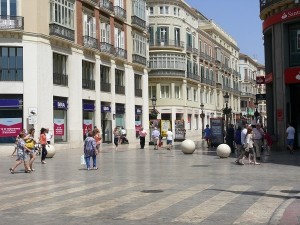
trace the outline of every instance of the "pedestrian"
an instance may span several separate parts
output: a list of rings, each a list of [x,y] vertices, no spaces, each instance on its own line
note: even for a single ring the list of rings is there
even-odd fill
[[[121,144],[126,143],[127,139],[126,138],[127,134],[126,130],[122,125],[121,130],[121,135],[120,142]]]
[[[47,130],[46,133],[46,138],[47,144],[51,144],[51,140],[53,136],[51,132],[50,130],[49,132],[49,128],[45,129]]]
[[[20,137],[19,138],[19,134],[18,134],[16,138],[15,145],[14,146],[14,150],[12,154],[11,153],[11,157],[13,157],[17,150],[17,144]],[[20,133],[23,133],[24,136],[28,135],[26,133],[26,129],[23,129]]]
[[[46,164],[46,161],[45,160],[47,155],[47,151],[46,146],[47,142],[46,135],[47,129],[43,128],[41,128],[40,135],[40,142],[42,150],[41,157],[41,162],[42,164]]]
[[[239,125],[236,131],[235,130],[234,140],[236,147],[235,154],[238,159],[239,154],[240,155],[242,151],[241,135],[242,130],[240,126]]]
[[[171,129],[169,128],[166,134],[167,136],[167,150],[171,150],[172,146],[173,138],[173,133]]]
[[[101,131],[97,128],[96,127],[93,131],[93,136],[96,142],[96,146],[97,154],[100,153],[100,146],[102,138],[100,132]]]
[[[97,167],[96,155],[97,156],[96,142],[94,138],[93,137],[93,133],[91,130],[87,135],[87,137],[84,142],[84,155],[86,163],[87,170],[90,170],[91,168],[90,164],[90,160],[91,156],[93,160],[93,169],[95,170],[99,169]]]
[[[118,150],[118,146],[120,141],[121,133],[118,127],[115,127],[113,132],[114,138],[115,151],[116,150]]]
[[[204,137],[207,143],[207,148],[211,147],[211,141],[212,133],[211,129],[210,129],[208,124],[207,124],[205,129],[204,130]]]
[[[29,130],[29,133],[24,137],[25,145],[30,151],[27,152],[29,156],[29,166],[31,171],[34,171],[33,164],[36,158],[36,155],[37,151],[35,147],[36,143],[37,143],[35,139],[34,140],[35,130],[33,127]]]
[[[243,128],[241,132],[241,153],[237,160],[234,162],[239,165],[244,165],[245,152],[245,147],[246,147],[245,143],[247,132],[247,127],[249,126],[247,122],[243,121],[242,126],[243,124]]]
[[[226,134],[226,143],[231,149],[231,153],[234,153],[235,148],[234,147],[234,133],[235,133],[233,124],[229,124]]]
[[[292,127],[291,123],[288,123],[288,128],[287,126],[286,132],[287,146],[291,154],[295,153],[294,152],[294,147],[293,149],[294,142],[295,130],[293,126]]]
[[[266,131],[268,130],[264,130],[265,133],[264,138],[264,149],[267,151],[266,155],[270,155],[271,146],[273,145],[273,141],[271,135]]]
[[[160,143],[160,133],[157,128],[158,127],[154,127],[154,131],[153,129],[151,136],[154,144],[154,150],[158,150],[158,147]]]
[[[147,134],[146,129],[145,131],[143,127],[141,127],[139,131],[140,145],[141,149],[144,149],[145,143],[145,138]]]
[[[15,170],[20,164],[24,163],[25,171],[25,173],[30,173],[31,171],[31,170],[28,163],[27,162],[28,154],[26,153],[32,151],[32,150],[26,147],[24,139],[24,133],[21,132],[18,136],[19,136],[19,138],[17,144],[17,159],[15,165],[9,169],[12,174],[16,173],[15,172]]]
[[[254,149],[256,153],[257,159],[260,160],[261,150],[262,150],[263,142],[264,130],[262,128],[260,123],[257,123],[255,127],[253,129],[253,135],[254,145]]]
[[[247,129],[247,131],[245,143],[245,151],[249,154],[248,156],[249,164],[259,165],[261,163],[257,163],[256,161],[256,157],[254,147],[254,138],[253,129],[250,125]],[[253,161],[251,160],[253,157]]]

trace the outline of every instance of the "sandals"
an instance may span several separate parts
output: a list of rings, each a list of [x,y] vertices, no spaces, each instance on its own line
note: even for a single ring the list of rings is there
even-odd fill
[[[10,168],[9,167],[9,171],[12,173],[10,174],[14,174],[14,169]]]
[[[31,170],[25,170],[25,173],[31,173]]]

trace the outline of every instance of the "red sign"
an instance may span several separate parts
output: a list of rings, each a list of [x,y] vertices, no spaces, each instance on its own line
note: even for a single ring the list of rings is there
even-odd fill
[[[256,84],[260,85],[261,84],[265,84],[265,77],[263,76],[260,76],[256,77]]]
[[[0,121],[0,137],[17,137],[20,132],[22,128],[22,118],[1,118]]]
[[[300,8],[295,8],[291,9],[285,10],[272,16],[267,18],[263,23],[263,31],[274,24],[289,20],[299,17],[300,17]]]
[[[279,121],[283,121],[283,109],[277,109],[277,120]]]
[[[54,119],[54,135],[57,136],[64,136],[64,119]]]
[[[83,120],[83,134],[85,135],[88,131],[92,131],[92,120]]]
[[[265,78],[265,83],[272,83],[273,79],[273,75],[274,74],[270,73],[266,75]]]
[[[300,67],[296,67],[298,68],[287,68],[285,71],[285,83],[287,84],[300,83]]]

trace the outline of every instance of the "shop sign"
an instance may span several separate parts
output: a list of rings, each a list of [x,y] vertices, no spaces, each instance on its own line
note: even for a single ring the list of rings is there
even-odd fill
[[[0,121],[0,137],[17,137],[17,135],[21,132],[22,126],[22,118],[1,118]]]
[[[95,111],[95,105],[92,103],[93,104],[89,103],[84,103],[83,106],[83,110],[86,111]]]
[[[142,115],[142,109],[140,108],[136,108],[136,113],[135,111],[136,115]]]
[[[287,68],[285,71],[285,83],[287,84],[300,83],[300,67],[296,67],[298,68]]]
[[[265,78],[265,83],[267,84],[268,83],[272,83],[273,79],[273,73],[270,73],[266,75]]]
[[[54,109],[60,109],[67,110],[68,105],[66,101],[56,101],[56,100],[53,102],[54,106],[53,104]]]
[[[84,136],[90,129],[91,132],[92,128],[92,120],[88,120],[86,119],[84,120],[83,121],[83,132]]]
[[[21,101],[18,99],[0,99],[0,108],[19,108]]]
[[[64,136],[64,119],[54,119],[54,135],[57,136]]]
[[[101,106],[101,110],[102,114],[104,112],[111,112],[111,107],[106,105],[102,105],[104,106]]]
[[[277,109],[277,120],[279,121],[283,121],[283,109]]]
[[[256,83],[257,85],[264,84],[265,84],[265,77],[263,76],[260,76],[256,77]]]
[[[256,101],[261,101],[266,100],[266,94],[256,94]]]

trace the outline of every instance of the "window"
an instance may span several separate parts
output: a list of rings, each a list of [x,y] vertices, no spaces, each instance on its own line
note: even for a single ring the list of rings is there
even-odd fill
[[[102,85],[104,83],[109,84],[110,82],[110,67],[102,65],[100,67],[100,77]]]
[[[23,79],[23,48],[17,47],[0,47],[0,81],[22,81]]]
[[[175,44],[176,46],[180,46],[180,28],[174,28],[174,34]]]
[[[167,27],[158,27],[158,33],[157,31],[158,37],[157,37],[159,41],[160,42],[168,42],[168,35],[169,37],[168,32],[169,28]]]
[[[96,23],[95,18],[89,15],[84,14],[83,19],[84,36],[87,36],[95,38],[96,36]]]
[[[5,16],[3,15],[17,16],[17,0],[0,0],[0,9],[1,15]]]
[[[58,74],[62,74],[66,75],[66,66],[67,56],[55,53],[53,55],[53,73]]]
[[[186,43],[187,41],[187,47],[192,47],[192,35],[188,33],[187,34],[187,38]]]
[[[169,14],[169,6],[160,6],[160,14]]]
[[[148,89],[148,94],[149,98],[152,98],[153,96],[157,96],[156,91],[156,86],[149,86]]]
[[[119,48],[124,49],[124,31],[116,27],[115,28],[115,47]]]
[[[136,54],[146,57],[146,46],[147,41],[145,37],[136,33],[134,33],[133,36],[133,53]]]
[[[180,87],[181,86],[175,86],[175,97],[176,99],[180,99],[181,95],[181,91],[179,90],[181,90]]]
[[[123,8],[123,0],[114,0],[114,4],[115,6],[119,6],[119,7]]]
[[[185,72],[186,68],[186,63],[185,56],[183,55],[176,54],[171,53],[169,54],[156,54],[150,55],[150,60],[149,67],[152,68],[171,69],[184,70]]]
[[[186,88],[187,100],[191,100],[191,96],[192,98],[191,93],[191,87],[188,87]]]
[[[169,86],[165,85],[167,86],[162,85],[161,88],[161,98],[169,98],[170,96],[170,90]]]
[[[196,89],[194,89],[193,93],[194,91],[194,101],[197,102],[198,100],[198,98],[197,93],[198,93]]]
[[[110,38],[110,24],[108,23],[102,22],[101,25],[101,42],[108,43],[110,44],[111,43]]]
[[[74,1],[68,0],[51,0],[50,3],[50,10],[51,22],[56,23],[60,25],[64,26],[71,29],[74,29]]]
[[[142,76],[141,75],[135,74],[135,89],[142,89]]]
[[[160,6],[160,14],[164,14],[164,7],[162,6]]]
[[[146,19],[146,9],[145,11],[146,7],[146,3],[145,0],[133,0],[133,15],[134,15],[140,18],[145,21]],[[152,8],[152,15],[153,13],[153,6]]]
[[[82,79],[85,80],[93,80],[94,75],[93,74],[94,67],[94,63],[89,62],[85,61],[82,61]]]
[[[124,86],[124,71],[117,69],[115,69],[115,85],[118,86]]]
[[[149,14],[151,15],[155,14],[154,13],[153,7],[149,7]]]

